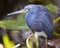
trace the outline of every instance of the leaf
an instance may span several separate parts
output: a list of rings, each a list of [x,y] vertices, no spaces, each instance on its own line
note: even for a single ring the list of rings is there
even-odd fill
[[[57,6],[56,6],[51,3],[49,4],[47,4],[46,7],[50,12],[55,12],[57,10]]]
[[[25,18],[24,14],[22,14],[18,16],[17,19],[11,20],[6,20],[0,21],[0,27],[7,29],[16,30],[22,30],[20,29],[24,30],[22,29],[27,30],[29,30],[28,26],[26,25]]]

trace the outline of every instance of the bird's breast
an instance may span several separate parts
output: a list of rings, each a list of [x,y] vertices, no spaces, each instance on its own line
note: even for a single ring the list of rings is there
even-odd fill
[[[25,18],[26,20],[27,25],[33,30],[36,31],[41,31],[42,30],[42,26],[43,26],[41,21],[38,19],[40,19],[39,16],[35,15],[37,14],[34,14],[30,15],[32,14],[27,14]]]

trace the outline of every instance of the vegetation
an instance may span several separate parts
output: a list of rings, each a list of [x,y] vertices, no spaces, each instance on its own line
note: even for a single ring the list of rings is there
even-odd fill
[[[28,26],[26,24],[25,20],[25,16],[26,15],[22,14],[18,16],[17,19],[11,20],[6,20],[0,21],[0,27],[7,29],[16,30],[29,30]]]
[[[20,14],[20,15],[17,15],[17,18],[16,19],[12,19],[12,20],[11,19],[2,20],[2,19],[5,19],[5,17],[8,18],[8,17],[5,16],[7,13],[12,12],[12,11],[19,10],[19,9],[22,9],[23,7],[26,6],[27,4],[40,4],[46,6],[46,7],[52,14],[54,14],[53,16],[54,16],[53,18],[54,18],[53,24],[54,23],[54,25],[55,27],[54,27],[54,33],[53,33],[55,35],[55,37],[60,39],[60,17],[59,17],[60,15],[58,13],[56,14],[56,11],[58,10],[58,7],[59,7],[60,3],[59,2],[60,0],[58,0],[56,1],[56,0],[26,0],[24,1],[24,0],[18,0],[16,1],[16,0],[7,0],[7,1],[4,0],[1,1],[2,4],[0,7],[1,8],[1,11],[2,12],[0,16],[0,19],[1,21],[0,21],[0,28],[3,28],[3,29],[8,29],[8,30],[18,30],[19,31],[19,30],[22,30],[21,32],[24,31],[24,32],[27,32],[28,31],[29,32],[30,30],[25,21],[25,14]],[[11,35],[10,33],[11,33],[10,31],[6,32],[6,34],[4,34],[5,32],[3,31],[2,32],[4,35],[2,35],[3,43],[2,44],[4,44],[4,46],[5,48],[14,48],[15,45],[15,42],[14,41],[11,41],[11,39],[12,37],[9,36],[9,34]],[[28,34],[26,34],[27,38],[22,40],[24,40],[23,43],[22,43],[23,45],[22,46],[24,46],[25,48],[33,48],[34,47],[33,44],[35,42],[35,39],[34,36],[31,37]],[[60,40],[56,39],[58,41],[58,43],[55,41],[55,39],[53,39],[53,42],[51,42],[53,44],[53,42],[56,44],[55,47],[58,46],[60,44]],[[36,41],[36,47],[38,48],[38,45],[37,45],[38,44],[38,41]],[[15,36],[14,36],[16,32],[13,33],[13,39]],[[25,36],[23,36],[23,35],[25,35],[25,33],[23,34],[22,35],[20,34],[21,36],[25,37]],[[2,31],[0,30],[0,32]],[[20,47],[23,48],[23,47]],[[4,2],[6,2],[4,3]],[[57,17],[55,18],[55,17]],[[14,4],[13,4],[14,3]],[[59,8],[60,9],[60,8]],[[55,14],[56,14],[56,15]],[[59,16],[58,15],[59,15]],[[12,17],[11,17],[12,18]],[[1,33],[0,33],[1,34]],[[9,33],[9,34],[8,34]],[[19,33],[18,33],[19,34]],[[30,33],[29,33],[30,34]],[[34,35],[34,34],[33,34]],[[16,35],[17,36],[17,35]],[[22,38],[21,38],[22,39]],[[27,46],[27,47],[26,47]]]

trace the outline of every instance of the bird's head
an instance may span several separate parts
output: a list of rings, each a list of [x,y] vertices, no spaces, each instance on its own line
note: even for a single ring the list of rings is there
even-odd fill
[[[25,6],[22,10],[21,10],[14,12],[7,14],[8,15],[12,15],[16,14],[25,13],[32,11],[34,12],[37,11],[38,7],[40,9],[46,8],[41,5],[38,5],[32,4],[30,5]]]

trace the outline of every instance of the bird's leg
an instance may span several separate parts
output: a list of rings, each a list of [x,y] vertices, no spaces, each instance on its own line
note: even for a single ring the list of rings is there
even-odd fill
[[[38,37],[38,36],[35,31],[35,40],[36,48],[39,48]]]
[[[46,47],[45,48],[47,48],[47,35],[43,31],[42,32],[35,32],[35,37],[37,40],[41,40],[37,42],[40,42],[38,45],[39,47],[41,47],[40,45],[44,43],[41,42],[42,40],[39,37],[43,36],[45,38],[45,45]],[[43,47],[42,47],[43,48]]]

